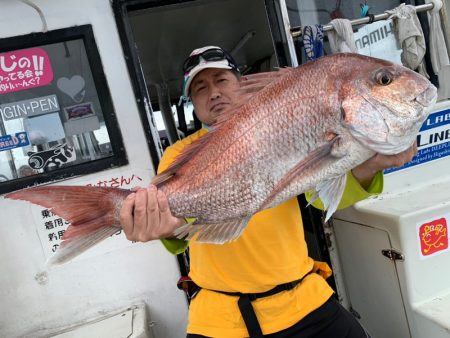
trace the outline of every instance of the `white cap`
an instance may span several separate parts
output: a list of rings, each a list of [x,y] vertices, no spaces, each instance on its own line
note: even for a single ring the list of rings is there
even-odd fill
[[[205,61],[200,55],[199,59],[199,63],[189,71],[184,74],[184,82],[182,94],[186,100],[189,96],[189,88],[192,81],[197,74],[201,71],[208,68],[233,69],[234,65],[237,68],[234,64],[232,67],[230,64],[230,60],[226,59],[214,61]],[[218,49],[223,50],[222,48],[215,46],[205,46],[207,47],[198,48],[191,52],[190,57],[200,54],[210,49]]]

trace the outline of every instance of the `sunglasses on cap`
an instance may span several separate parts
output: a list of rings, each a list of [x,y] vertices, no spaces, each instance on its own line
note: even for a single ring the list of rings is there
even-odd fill
[[[198,54],[190,56],[186,59],[183,65],[183,71],[185,74],[190,72],[194,67],[198,66],[200,62],[200,58],[206,61],[216,61],[227,60],[230,67],[235,71],[239,72],[238,68],[230,54],[223,50],[219,48],[213,48],[204,51]]]

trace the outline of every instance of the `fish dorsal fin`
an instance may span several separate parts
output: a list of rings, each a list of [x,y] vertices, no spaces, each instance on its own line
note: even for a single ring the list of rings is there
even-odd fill
[[[268,86],[274,83],[293,71],[293,68],[282,68],[275,71],[242,76],[239,83],[239,87],[235,90],[238,92],[238,99],[228,108],[222,112],[215,123],[210,126],[208,134],[205,135],[186,146],[171,165],[165,170],[153,178],[152,184],[159,186],[173,177],[180,168],[184,165],[201,149],[205,146],[217,131],[221,129],[222,125],[226,123],[243,106],[255,95]]]
[[[218,128],[239,110],[243,106],[251,100],[256,95],[269,86],[275,83],[289,74],[294,70],[294,68],[290,68],[280,68],[276,71],[259,73],[242,76],[239,82],[239,86],[236,90],[239,97],[234,104],[220,114],[216,122],[212,127],[213,129]]]
[[[154,176],[151,183],[158,187],[165,182],[173,177],[179,169],[191,159],[199,150],[203,148],[210,138],[212,132],[208,132],[208,133],[186,146],[184,148],[180,154],[175,159],[170,166],[160,173],[158,175]]]
[[[272,72],[267,72],[257,73],[249,75],[243,75],[241,78],[239,91],[247,93],[255,93],[260,91],[264,88],[277,81],[281,78],[292,72],[295,69],[290,67],[286,67],[284,68],[277,68],[277,70]]]

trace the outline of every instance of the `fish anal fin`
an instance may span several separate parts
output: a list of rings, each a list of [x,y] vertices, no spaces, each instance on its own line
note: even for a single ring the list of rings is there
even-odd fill
[[[237,239],[245,228],[250,218],[249,216],[244,218],[233,221],[221,223],[205,224],[186,224],[177,229],[173,234],[178,238],[182,238],[188,240],[194,239],[196,242],[203,243],[223,244]]]

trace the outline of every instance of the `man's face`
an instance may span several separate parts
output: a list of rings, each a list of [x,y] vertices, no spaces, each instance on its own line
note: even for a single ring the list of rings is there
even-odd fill
[[[219,115],[231,105],[236,102],[238,95],[236,91],[239,81],[235,74],[231,71],[226,69],[212,68],[208,68],[196,75],[192,81],[190,87],[190,96],[195,109],[195,112],[199,120],[205,124],[210,125],[214,123]]]

